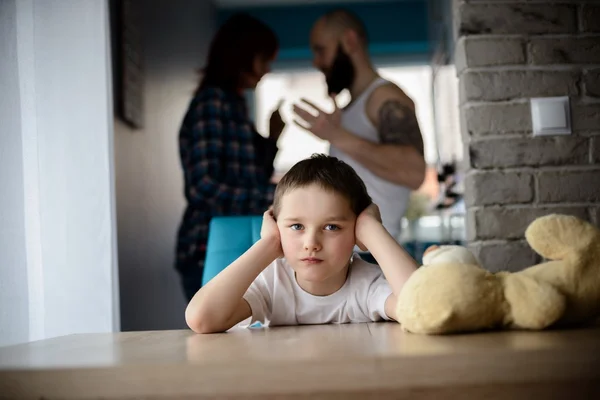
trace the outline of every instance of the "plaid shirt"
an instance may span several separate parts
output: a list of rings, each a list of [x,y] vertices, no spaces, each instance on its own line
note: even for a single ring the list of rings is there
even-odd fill
[[[269,182],[273,169],[273,163],[277,150],[275,142],[259,135],[248,117],[246,104],[243,97],[235,93],[212,87],[207,87],[198,92],[191,102],[180,131],[179,138],[180,154],[185,183],[185,196],[188,203],[178,234],[176,269],[185,276],[187,272],[200,277],[204,264],[209,222],[213,216],[250,215],[261,215],[272,202],[275,185]],[[196,268],[201,270],[189,271]]]

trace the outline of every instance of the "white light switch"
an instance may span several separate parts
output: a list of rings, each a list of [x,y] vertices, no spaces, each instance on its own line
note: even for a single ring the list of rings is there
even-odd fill
[[[566,135],[571,134],[571,124],[570,117],[569,96],[563,97],[533,98],[530,100],[531,108],[531,113],[533,128],[533,136],[552,135]]]

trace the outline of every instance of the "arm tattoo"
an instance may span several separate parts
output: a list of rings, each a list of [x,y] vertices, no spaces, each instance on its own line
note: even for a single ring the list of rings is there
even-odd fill
[[[396,144],[400,145],[411,146],[417,149],[422,156],[424,154],[423,141],[421,133],[415,113],[413,109],[399,101],[395,100],[388,100],[380,107],[379,114],[379,132],[381,143],[388,144]]]

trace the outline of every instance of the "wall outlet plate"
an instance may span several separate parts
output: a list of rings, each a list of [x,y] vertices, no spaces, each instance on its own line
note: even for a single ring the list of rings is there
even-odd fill
[[[570,101],[568,96],[562,97],[532,98],[530,102],[533,131],[533,136],[560,135],[568,135],[572,133],[571,128]]]

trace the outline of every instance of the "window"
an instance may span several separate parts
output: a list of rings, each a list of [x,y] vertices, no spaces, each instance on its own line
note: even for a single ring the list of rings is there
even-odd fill
[[[287,124],[280,140],[280,150],[275,161],[275,169],[277,173],[284,173],[296,162],[309,156],[314,153],[327,153],[329,144],[300,128],[293,123],[292,105],[303,97],[307,99],[328,112],[333,111],[333,105],[326,92],[326,86],[323,75],[318,71],[301,71],[270,73],[263,78],[256,90],[256,124],[259,132],[267,132],[269,115],[283,98],[282,115]],[[431,68],[427,65],[388,67],[378,69],[381,76],[400,86],[415,103],[417,114],[424,140],[426,161],[430,164],[435,164],[439,158],[434,134],[433,105],[431,87]],[[345,91],[338,98],[338,103],[341,108],[349,102],[349,94]]]

